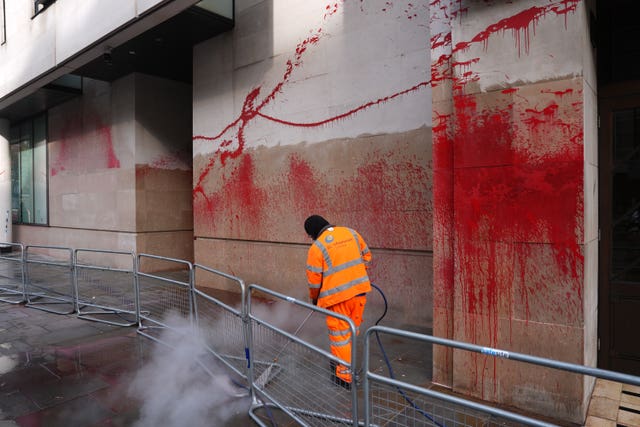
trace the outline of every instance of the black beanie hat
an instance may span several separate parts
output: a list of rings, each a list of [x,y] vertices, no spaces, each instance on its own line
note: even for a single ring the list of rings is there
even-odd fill
[[[315,241],[323,228],[330,225],[328,221],[321,216],[317,215],[313,215],[308,217],[305,221],[304,226],[306,233],[311,236]]]

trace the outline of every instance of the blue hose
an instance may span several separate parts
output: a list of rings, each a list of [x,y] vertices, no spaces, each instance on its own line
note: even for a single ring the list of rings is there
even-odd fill
[[[429,414],[424,411],[414,403],[412,399],[406,395],[404,391],[400,388],[396,387],[398,391],[402,396],[412,407],[426,418],[432,422],[439,427],[445,427],[444,425],[438,422]],[[390,362],[382,344],[379,336],[378,331],[375,331],[376,339],[388,369],[389,375],[391,379],[396,379]],[[375,284],[371,283],[372,286],[379,292],[383,299],[384,303],[384,310],[383,314],[382,314],[375,323],[376,327],[382,319],[386,316],[388,308],[388,303],[385,295],[381,289]]]

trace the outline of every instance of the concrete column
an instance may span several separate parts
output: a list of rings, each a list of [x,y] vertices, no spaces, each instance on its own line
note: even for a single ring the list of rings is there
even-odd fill
[[[11,188],[11,161],[9,144],[10,124],[8,120],[0,118],[0,242],[12,243],[11,197],[12,199]]]

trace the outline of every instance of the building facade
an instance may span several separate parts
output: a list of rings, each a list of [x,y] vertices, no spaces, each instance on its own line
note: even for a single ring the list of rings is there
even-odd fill
[[[631,170],[635,160],[635,115],[639,105],[628,99],[633,89],[635,52],[619,48],[623,31],[611,26],[626,1],[607,3],[585,0],[426,0],[420,1],[168,0],[2,2],[0,69],[0,155],[10,162],[10,173],[0,173],[0,182],[11,189],[11,241],[32,244],[135,251],[195,261],[299,298],[307,298],[303,266],[309,242],[301,225],[308,215],[321,214],[334,223],[356,227],[373,251],[372,280],[385,291],[390,307],[389,324],[462,341],[576,363],[638,373],[639,350],[624,343],[624,313],[634,311],[635,288],[618,288],[634,282],[633,251],[618,256],[617,224],[632,226],[633,207],[640,202],[632,173],[616,173],[610,154],[625,151]],[[576,422],[583,422],[594,381],[492,359],[434,348],[434,382],[468,395]],[[613,280],[617,268],[626,273],[625,280]],[[610,295],[624,295],[611,303]]]

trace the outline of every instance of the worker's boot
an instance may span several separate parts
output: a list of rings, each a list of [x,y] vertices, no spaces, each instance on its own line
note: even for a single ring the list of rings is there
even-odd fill
[[[331,378],[333,383],[342,387],[348,390],[351,390],[351,383],[344,380],[336,375],[336,371],[337,365],[336,361],[330,360],[330,366]]]

